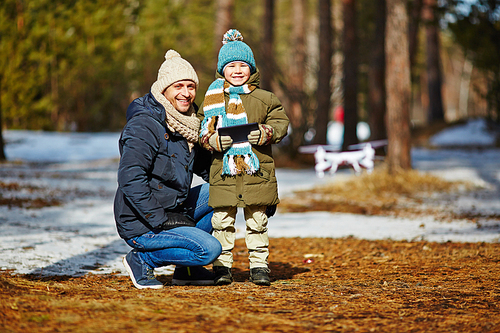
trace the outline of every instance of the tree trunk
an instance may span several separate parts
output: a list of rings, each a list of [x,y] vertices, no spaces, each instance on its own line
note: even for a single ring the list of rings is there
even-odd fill
[[[415,62],[415,56],[417,52],[418,48],[419,41],[418,37],[419,33],[419,28],[421,19],[423,0],[414,0],[410,2],[411,6],[410,8],[409,25],[409,50],[410,64],[410,68],[413,69]]]
[[[318,10],[319,8],[319,69],[317,79],[318,84],[317,91],[317,106],[315,122],[315,127],[316,133],[314,141],[317,144],[327,144],[327,132],[330,110],[330,101],[332,90],[330,84],[332,73],[332,42],[333,40],[331,22],[331,7],[330,0],[319,0]]]
[[[369,121],[371,132],[370,140],[377,140],[386,139],[387,135],[385,123],[386,109],[385,69],[385,48],[386,4],[386,0],[376,0],[379,9],[376,14],[375,23],[376,24],[370,61],[370,66],[368,72],[368,95],[369,117]]]
[[[427,55],[427,70],[428,88],[429,102],[428,119],[429,123],[437,121],[444,121],[444,110],[441,90],[442,88],[442,80],[440,56],[439,28],[437,18],[435,14],[436,6],[436,0],[424,0],[423,17],[426,23]]]
[[[358,44],[356,20],[356,0],[343,0],[344,26],[344,141],[341,149],[346,150],[349,145],[358,143],[358,138],[356,134],[356,128],[358,124],[358,103],[357,99],[358,93]]]
[[[6,156],[4,150],[3,130],[2,117],[2,111],[1,96],[0,98],[0,161],[4,161],[6,160]],[[0,93],[2,90],[2,78],[0,75]]]
[[[423,119],[422,108],[416,105],[420,105],[422,98],[424,97],[421,90],[420,78],[418,78],[416,74],[415,61],[418,51],[420,43],[419,33],[422,14],[423,0],[409,0],[409,46],[410,68],[411,82],[418,88],[412,91],[412,92],[410,105],[416,110],[418,110],[419,119]],[[413,116],[417,116],[415,112]]]
[[[217,68],[216,67],[218,56],[219,51],[223,44],[222,43],[223,36],[229,29],[233,28],[233,20],[234,4],[234,0],[216,0],[216,13],[214,33],[215,64],[213,68]]]
[[[386,53],[387,124],[388,142],[388,152],[387,161],[389,172],[394,173],[401,169],[411,169],[409,114],[409,106],[411,91],[409,50],[408,43],[408,17],[406,5],[406,0],[387,0]]]
[[[261,52],[263,61],[260,64],[260,72],[261,76],[260,85],[261,88],[267,90],[271,90],[271,84],[274,74],[274,65],[275,67],[273,47],[274,43],[274,30],[273,26],[274,22],[274,0],[264,0],[264,20],[263,18],[264,34],[262,44]]]
[[[305,0],[293,0],[292,6],[294,21],[292,32],[292,59],[289,71],[289,77],[288,92],[290,103],[290,110],[287,111],[292,127],[292,132],[289,138],[292,143],[292,149],[294,150],[302,144],[304,135],[306,128],[306,120],[303,114],[304,92],[305,65],[306,59],[305,34]]]

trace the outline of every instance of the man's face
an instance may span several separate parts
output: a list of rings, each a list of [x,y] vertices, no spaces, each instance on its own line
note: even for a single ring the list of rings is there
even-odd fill
[[[190,108],[193,103],[196,96],[196,85],[193,81],[189,80],[182,80],[176,82],[171,85],[165,90],[163,94],[176,110],[182,113],[186,113]]]
[[[242,62],[232,62],[225,67],[224,72],[224,77],[231,85],[236,86],[240,86],[247,82],[250,77],[250,67],[246,63]]]

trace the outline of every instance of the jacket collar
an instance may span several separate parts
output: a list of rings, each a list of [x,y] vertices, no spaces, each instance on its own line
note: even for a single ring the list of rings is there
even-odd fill
[[[161,123],[165,123],[166,116],[165,111],[166,113],[165,109],[162,104],[157,101],[154,97],[152,93],[150,91],[145,97],[145,105],[149,112],[152,117]]]

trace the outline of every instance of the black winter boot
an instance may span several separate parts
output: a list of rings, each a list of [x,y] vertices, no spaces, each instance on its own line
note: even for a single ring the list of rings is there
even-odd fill
[[[213,266],[213,270],[215,275],[214,283],[219,286],[231,284],[233,282],[233,278],[231,273],[231,269],[227,267],[223,266]]]
[[[270,279],[268,275],[270,272],[269,268],[263,267],[255,267],[257,268],[252,268],[250,271],[250,281],[257,285],[266,286],[270,286]]]

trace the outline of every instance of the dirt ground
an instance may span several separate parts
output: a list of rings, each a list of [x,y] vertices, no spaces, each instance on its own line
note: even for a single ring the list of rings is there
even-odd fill
[[[500,243],[442,243],[393,241],[389,240],[371,241],[352,238],[272,238],[270,246],[271,287],[260,287],[248,282],[248,260],[244,239],[236,241],[233,285],[219,287],[171,286],[171,275],[157,276],[166,286],[161,290],[137,290],[128,277],[117,275],[88,275],[81,277],[14,275],[8,271],[0,271],[0,333],[9,332],[500,332]],[[364,177],[339,194],[339,190],[326,188],[319,200],[313,193],[305,191],[283,201],[279,208],[288,211],[318,210],[350,212],[358,214],[408,216],[438,212],[443,220],[456,217],[441,205],[431,204],[436,197],[406,192],[405,188],[384,195],[384,186]],[[374,196],[367,189],[373,189],[377,199],[359,201],[358,197],[369,198]],[[28,203],[11,201],[6,204],[25,207]],[[402,178],[399,184],[410,184],[410,179]],[[352,188],[364,188],[363,196]],[[326,192],[338,194],[327,199]],[[477,217],[470,216],[471,223]]]
[[[244,241],[239,239],[235,250],[234,283],[228,286],[219,287],[171,286],[171,275],[157,277],[167,285],[161,290],[136,290],[128,277],[113,275],[89,275],[82,277],[41,277],[25,275],[12,275],[6,271],[0,272],[0,332],[287,332],[500,332],[500,243],[442,243],[357,240],[353,238],[338,239],[318,238],[272,238],[270,263],[272,283],[270,287],[258,287],[248,281],[248,261]]]

